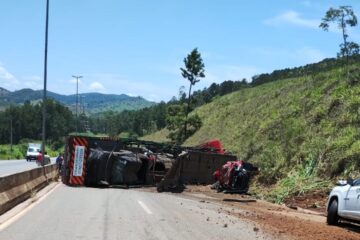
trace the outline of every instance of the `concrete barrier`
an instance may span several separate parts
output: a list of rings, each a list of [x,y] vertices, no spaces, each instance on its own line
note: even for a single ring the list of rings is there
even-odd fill
[[[26,171],[2,177],[0,177],[0,215],[32,196],[38,190],[45,186],[51,181],[57,178],[58,172],[55,164],[45,166],[44,168],[41,167]]]

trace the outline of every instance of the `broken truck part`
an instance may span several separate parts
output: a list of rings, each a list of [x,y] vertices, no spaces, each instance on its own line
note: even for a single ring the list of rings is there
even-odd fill
[[[172,167],[157,186],[157,191],[166,191],[180,187],[184,184],[210,184],[214,183],[213,172],[220,168],[225,163],[229,161],[235,161],[236,157],[232,155],[220,154],[216,153],[189,150],[184,152],[177,157]]]
[[[219,192],[230,193],[247,193],[249,189],[249,183],[251,177],[258,173],[258,168],[250,163],[245,162],[241,160],[236,161],[231,161],[227,162],[218,170],[214,172],[214,178],[216,179],[216,183],[211,186]]]

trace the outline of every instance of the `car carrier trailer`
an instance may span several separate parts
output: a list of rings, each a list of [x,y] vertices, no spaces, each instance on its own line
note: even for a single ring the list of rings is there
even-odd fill
[[[199,147],[185,147],[169,144],[159,143],[126,138],[92,137],[77,135],[73,135],[66,138],[64,161],[61,173],[63,183],[73,186],[107,186],[111,187],[118,186],[126,187],[137,186],[153,186],[157,185],[159,191],[167,190],[178,187],[184,184],[210,184],[215,182],[212,174],[228,161],[236,161],[235,156],[224,153],[223,149],[216,149],[206,144]]]

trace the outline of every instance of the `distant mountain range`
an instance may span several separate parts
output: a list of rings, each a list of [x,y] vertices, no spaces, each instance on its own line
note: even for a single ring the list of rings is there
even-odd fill
[[[151,106],[157,104],[140,97],[132,97],[125,94],[116,95],[116,94],[87,93],[86,93],[80,93],[79,96],[79,111],[85,111],[92,114],[106,111],[111,110],[116,112],[120,112],[126,110],[135,110]],[[23,89],[16,91],[12,92],[0,87],[0,110],[5,108],[11,104],[16,104],[14,105],[22,104],[27,101],[36,102],[42,99],[43,94],[42,90]],[[71,110],[75,110],[76,102],[76,94],[70,95],[63,95],[48,91],[47,92],[47,97],[59,102],[69,107]]]

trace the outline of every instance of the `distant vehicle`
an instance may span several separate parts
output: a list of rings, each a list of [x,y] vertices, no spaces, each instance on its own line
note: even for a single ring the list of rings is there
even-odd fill
[[[26,154],[26,159],[27,161],[36,160],[38,156],[40,153],[41,148],[41,144],[33,143],[29,143],[28,148]]]
[[[44,157],[45,161],[43,163],[42,154],[42,153],[41,150],[37,156],[36,162],[38,166],[46,165],[51,163],[51,160],[49,155],[47,155],[47,152],[45,152]]]
[[[344,219],[352,221],[360,221],[360,178],[355,180],[351,179],[346,180],[342,180],[337,183],[338,186],[334,187],[329,196],[327,207],[327,223],[330,225],[334,225],[338,224],[340,219]]]

